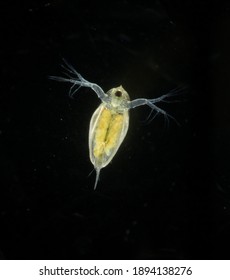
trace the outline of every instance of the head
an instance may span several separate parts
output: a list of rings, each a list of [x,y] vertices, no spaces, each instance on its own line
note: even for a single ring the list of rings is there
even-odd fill
[[[128,108],[127,103],[130,99],[128,94],[124,89],[122,86],[121,86],[114,88],[110,89],[107,93],[108,96],[110,101],[109,104],[113,110],[114,109],[115,109],[123,111],[123,110]]]

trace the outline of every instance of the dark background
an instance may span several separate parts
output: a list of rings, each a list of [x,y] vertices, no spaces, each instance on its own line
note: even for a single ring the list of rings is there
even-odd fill
[[[58,0],[54,1],[8,1],[1,5],[1,80],[0,103],[1,122],[0,127],[1,148],[0,153],[0,256],[4,259],[229,259],[230,243],[230,190],[229,165],[230,147],[229,105],[230,79],[229,72],[230,4],[226,1],[175,1],[165,0],[143,1],[96,1]],[[155,98],[179,86],[185,86],[183,94],[170,99],[180,101],[158,105],[176,118],[180,125],[171,120],[167,128],[161,115],[148,124],[144,122],[149,113],[149,108],[143,106],[130,112],[130,128],[123,144],[110,165],[103,169],[97,189],[93,190],[95,172],[88,176],[93,168],[88,155],[88,129],[91,115],[100,103],[95,94],[90,89],[82,88],[72,100],[68,95],[69,85],[48,80],[48,75],[61,75],[62,58],[67,59],[87,80],[97,83],[106,91],[111,88],[122,84],[132,99],[140,97]]]

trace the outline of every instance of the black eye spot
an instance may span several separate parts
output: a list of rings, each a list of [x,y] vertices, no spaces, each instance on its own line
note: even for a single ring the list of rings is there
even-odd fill
[[[122,96],[122,92],[120,91],[116,91],[115,95],[118,97],[121,97]]]

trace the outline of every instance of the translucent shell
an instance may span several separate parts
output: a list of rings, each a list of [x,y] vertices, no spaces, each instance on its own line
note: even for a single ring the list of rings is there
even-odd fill
[[[124,139],[126,135],[128,129],[129,123],[129,115],[128,111],[124,111],[123,113],[119,113],[113,110],[109,109],[102,103],[97,109],[94,113],[92,117],[90,122],[89,135],[89,147],[90,159],[95,168],[100,170],[102,168],[108,165],[109,163],[115,155],[117,151]]]

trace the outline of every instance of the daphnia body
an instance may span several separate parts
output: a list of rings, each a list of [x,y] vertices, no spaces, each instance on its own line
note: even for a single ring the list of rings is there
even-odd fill
[[[131,101],[129,95],[123,87],[119,86],[111,89],[105,93],[99,85],[86,80],[70,65],[65,61],[65,65],[61,65],[67,72],[66,74],[68,78],[52,76],[49,78],[58,81],[71,83],[69,94],[72,97],[77,90],[81,87],[89,87],[96,93],[101,102],[99,106],[93,114],[90,122],[88,142],[89,142],[89,151],[90,159],[96,171],[96,178],[94,188],[95,190],[99,179],[100,170],[109,164],[119,148],[127,133],[129,125],[129,110],[139,106],[146,105],[150,107],[156,116],[158,113],[163,114],[166,120],[170,117],[173,118],[163,110],[155,105],[157,103],[162,101],[166,102],[168,97],[169,97],[173,94],[170,92],[154,99],[139,98]]]

